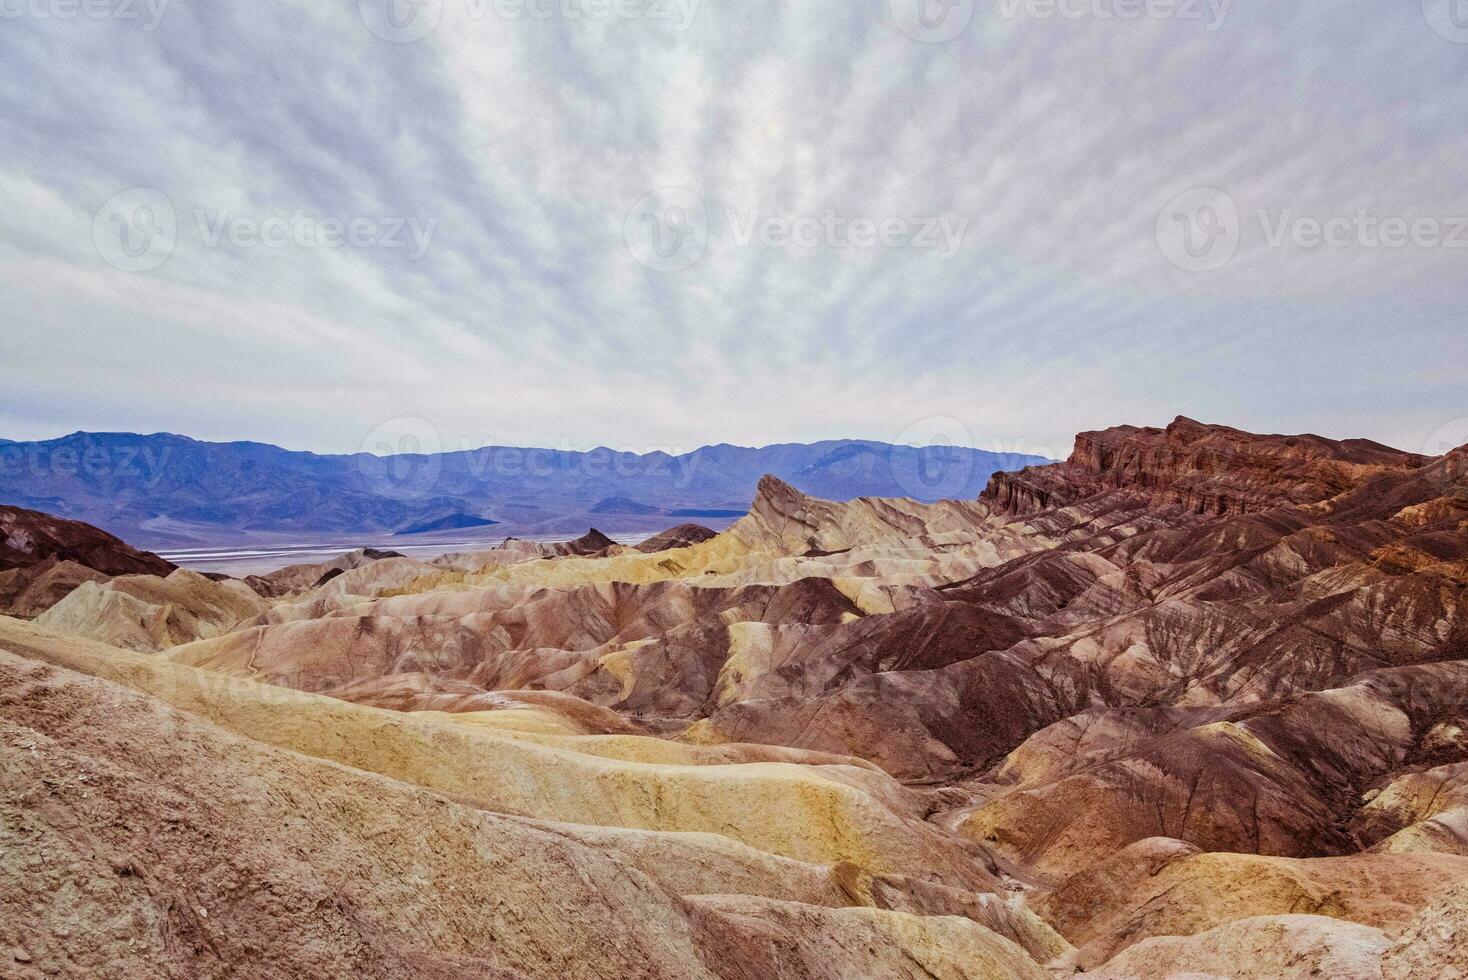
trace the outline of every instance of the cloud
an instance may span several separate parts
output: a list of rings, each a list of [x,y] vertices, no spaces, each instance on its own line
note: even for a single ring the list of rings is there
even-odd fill
[[[1468,214],[1468,98],[1460,84],[1468,47],[1437,34],[1416,3],[1157,5],[1172,15],[1118,19],[1115,0],[1046,4],[977,0],[967,29],[941,44],[914,39],[903,1],[572,6],[444,0],[435,30],[411,44],[374,36],[356,2],[173,0],[158,21],[45,16],[48,0],[26,0],[1,31],[0,298],[6,356],[0,360],[0,434],[43,438],[76,428],[136,428],[348,452],[392,416],[429,418],[449,443],[685,447],[855,436],[893,439],[924,418],[958,418],[980,448],[1023,442],[1064,452],[1077,429],[1190,415],[1253,428],[1370,436],[1410,448],[1459,415],[1468,357],[1461,316],[1468,248],[1270,245],[1270,226],[1347,217],[1447,220]],[[177,244],[160,268],[133,274],[108,265],[94,244],[94,218],[108,199],[135,186],[162,190],[177,214]],[[1158,217],[1179,193],[1222,188],[1239,212],[1238,249],[1220,269],[1186,272],[1158,247]],[[301,216],[309,222],[434,222],[426,250],[355,245],[210,243],[210,228]],[[697,262],[673,272],[647,268],[624,220],[640,198],[670,186],[694,192],[703,209]],[[863,242],[858,225],[918,228],[932,218],[966,229],[956,250]],[[758,230],[794,225],[809,236],[796,243]]]

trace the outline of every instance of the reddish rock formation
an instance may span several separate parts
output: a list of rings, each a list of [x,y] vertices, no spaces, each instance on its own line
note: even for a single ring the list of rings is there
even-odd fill
[[[107,575],[71,561],[62,561],[53,557],[31,566],[16,568],[0,572],[0,614],[28,619],[35,618],[61,601],[85,582],[107,582]]]
[[[701,525],[689,523],[681,525],[663,532],[650,538],[635,547],[642,553],[654,553],[681,548],[707,541],[717,536],[717,532]]]
[[[66,520],[36,511],[0,505],[0,614],[34,618],[62,600],[83,583],[104,581],[110,576],[131,574],[168,575],[176,566],[158,556],[132,548],[119,539],[88,524]]]
[[[1454,964],[1468,854],[1468,447],[1433,459],[1358,440],[1255,435],[1180,419],[1164,429],[1127,427],[1082,434],[1068,462],[995,477],[979,501],[818,500],[767,477],[748,515],[722,536],[677,528],[633,550],[594,534],[562,546],[522,543],[429,561],[361,556],[278,576],[285,591],[262,613],[129,667],[172,698],[270,741],[395,774],[528,820],[554,820],[563,841],[597,839],[616,868],[575,894],[601,922],[626,914],[635,944],[663,928],[730,959],[709,970],[717,976],[904,975],[884,943],[933,952],[921,969],[940,976],[1026,975],[1032,965],[1145,978],[1205,962],[1230,975],[1429,976]],[[606,906],[625,861],[677,892],[671,911],[653,903],[655,923]],[[542,977],[535,938],[495,959],[477,944],[434,943],[432,963],[451,970],[450,952]],[[350,892],[395,937],[398,893],[422,902],[422,892],[372,877]],[[473,819],[477,839],[547,848],[534,825]],[[245,678],[327,695],[271,713]],[[872,838],[848,828],[830,786],[859,794]],[[58,627],[122,642],[98,617],[73,615],[54,614]],[[13,675],[82,704],[92,694],[10,664]],[[215,678],[234,701],[179,695],[193,677]],[[54,713],[26,710],[26,724],[76,741]],[[604,953],[557,935],[575,969]],[[468,742],[464,731],[495,731],[531,764],[497,742]],[[417,815],[422,801],[395,789],[392,806]],[[395,968],[420,954],[386,939]],[[732,839],[771,851],[729,858]],[[435,733],[427,748],[403,734],[425,724]],[[190,752],[210,747],[206,733],[190,731]],[[634,955],[662,965],[652,939]],[[563,769],[577,751],[599,761]],[[86,662],[129,662],[116,650]]]
[[[69,561],[107,575],[140,574],[168,575],[176,566],[153,554],[132,548],[119,539],[90,525],[20,508],[0,505],[0,571],[37,565],[48,560]]]
[[[1155,503],[1176,505],[1186,511],[1208,516],[1255,513],[1288,504],[1306,504],[1332,497],[1379,473],[1402,473],[1422,466],[1428,460],[1366,440],[1333,441],[1316,436],[1257,436],[1223,426],[1203,424],[1181,416],[1164,429],[1124,427],[1078,434],[1073,454],[1066,463],[995,475],[983,496],[1008,513],[1022,514],[1050,507],[1065,506],[1111,488],[1139,492]]]

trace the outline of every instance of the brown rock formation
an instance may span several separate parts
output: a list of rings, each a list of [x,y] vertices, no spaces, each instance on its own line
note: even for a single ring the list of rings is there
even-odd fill
[[[137,574],[165,575],[174,569],[174,565],[155,555],[132,548],[117,538],[90,525],[20,508],[0,505],[0,571],[37,565],[49,559],[72,562],[108,575]]]
[[[1460,980],[1468,976],[1468,944],[1464,944],[1464,936],[1468,931],[1468,884],[1460,884],[1423,910],[1409,923],[1383,958],[1382,973],[1385,980]]]
[[[1382,956],[1389,943],[1379,930],[1326,917],[1293,914],[1239,919],[1194,935],[1150,938],[1125,951],[1096,972],[1081,974],[1078,980],[1128,980],[1139,977],[1228,977],[1234,980],[1314,980],[1324,976],[1337,980],[1379,980],[1382,976]],[[1206,973],[1197,973],[1199,965],[1206,965]]]
[[[652,537],[636,546],[637,550],[644,553],[656,553],[686,547],[704,542],[717,536],[717,532],[701,525],[689,523],[675,527]]]
[[[109,578],[106,574],[68,560],[59,560],[52,556],[35,565],[0,571],[0,613],[26,619],[34,618],[61,601],[75,589],[86,582],[105,582]]]
[[[187,569],[178,569],[165,578],[149,575],[120,576],[102,583],[86,582],[37,617],[37,623],[49,629],[95,639],[134,651],[161,651],[199,639],[224,634],[243,621],[263,612],[268,604],[243,582],[232,580],[217,581]]]
[[[681,527],[631,549],[594,534],[560,546],[521,542],[431,561],[364,554],[277,574],[254,607],[214,603],[209,582],[165,602],[178,574],[85,585],[30,628],[0,620],[1,659],[4,720],[43,755],[6,771],[48,861],[159,929],[130,963],[139,972],[261,962],[258,916],[272,915],[296,941],[274,976],[298,970],[528,976],[1037,976],[1041,966],[1139,978],[1201,968],[1230,976],[1454,976],[1468,852],[1468,448],[1432,459],[1361,441],[1255,435],[1180,419],[1164,429],[1126,427],[1081,435],[1068,462],[995,477],[980,501],[818,500],[767,477],[748,515],[722,535]],[[219,878],[132,828],[167,826],[160,813],[196,806],[227,813],[219,838],[239,836],[246,855]],[[165,866],[148,894],[117,897],[96,855],[113,849]],[[43,803],[42,790],[84,759],[109,775],[96,802]],[[116,746],[143,739],[148,771],[220,771],[223,789],[167,779],[154,799]],[[87,940],[127,964],[103,910],[86,906]],[[240,924],[219,937],[179,894],[196,874],[203,905]],[[218,841],[195,827],[181,841],[218,864]],[[47,939],[25,955],[53,965],[65,950]],[[542,909],[531,881],[580,910]],[[156,739],[160,703],[177,738]],[[127,706],[115,719],[87,699]]]
[[[1307,504],[1333,497],[1377,474],[1406,472],[1424,465],[1427,458],[1405,453],[1365,440],[1334,441],[1315,436],[1260,436],[1180,417],[1164,429],[1125,426],[1078,435],[1071,460],[1061,465],[1026,469],[1018,474],[996,474],[984,496],[1012,514],[1068,504],[1103,491],[1123,489],[1146,495],[1153,503],[1178,506],[1186,511],[1212,517],[1261,512],[1289,504]]]
[[[326,583],[336,576],[381,560],[405,557],[399,553],[368,548],[346,553],[326,562],[293,565],[265,575],[250,576],[244,581],[259,594],[269,598],[277,598]]]
[[[88,524],[66,520],[35,511],[0,505],[0,614],[34,618],[58,602],[83,583],[104,581],[108,576],[134,574],[167,575],[176,567],[159,556],[132,548],[119,539]]]
[[[497,813],[416,784],[261,743],[112,683],[0,651],[0,708],[7,765],[0,769],[0,804],[6,835],[20,844],[0,866],[0,937],[8,976],[66,975],[117,978],[151,975],[298,977],[328,976],[724,978],[873,976],[983,978],[1048,976],[1017,946],[972,921],[801,903],[803,866],[766,857],[761,887],[757,853],[685,836],[588,830]],[[716,882],[723,894],[704,899],[684,888],[707,889]],[[689,864],[704,868],[705,881],[680,869]]]

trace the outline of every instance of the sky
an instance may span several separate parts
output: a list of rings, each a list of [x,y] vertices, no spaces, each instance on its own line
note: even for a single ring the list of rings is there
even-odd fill
[[[461,450],[490,444],[684,451],[719,441],[750,445],[850,437],[1065,455],[1077,430],[1167,422],[1179,414],[1257,431],[1368,437],[1417,452],[1468,443],[1468,0],[786,0],[0,0],[0,438],[39,439],[84,430],[170,432],[336,453],[388,445]]]

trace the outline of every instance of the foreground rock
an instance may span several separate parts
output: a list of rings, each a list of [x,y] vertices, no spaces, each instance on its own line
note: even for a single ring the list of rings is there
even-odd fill
[[[348,802],[360,785],[330,799],[367,830],[266,795],[282,823],[248,815],[288,841],[314,820],[381,862],[357,891],[293,850],[366,927],[323,926],[334,937],[371,934],[418,973],[718,976],[1024,976],[1039,968],[1145,978],[1201,968],[1225,976],[1453,976],[1468,849],[1468,447],[1437,459],[1311,436],[1258,436],[1181,419],[1162,430],[1127,427],[1082,435],[1069,462],[996,476],[978,501],[818,500],[767,477],[747,515],[722,535],[678,529],[635,549],[594,534],[559,546],[523,542],[427,561],[364,552],[282,573],[234,607],[182,573],[84,585],[30,627],[0,619],[0,644],[32,671],[71,671],[67,685],[112,684],[106,696],[168,706],[288,768],[274,752],[383,781],[387,800],[425,793],[471,811],[476,854],[458,873],[399,839],[419,812]],[[586,905],[594,936],[633,936],[609,953],[602,938],[567,937],[517,884],[492,908],[458,912],[456,893],[484,902],[481,863],[505,825],[550,833],[609,862],[566,893]],[[4,703],[33,732],[60,731],[69,708],[47,714],[47,695]],[[179,753],[210,738],[188,731],[183,744],[129,728],[114,742]],[[559,857],[528,870],[505,856],[493,871],[559,882]],[[620,875],[654,887],[644,911],[620,911],[635,891]],[[434,913],[417,910],[426,881],[447,905]],[[404,916],[431,924],[414,940],[397,939]],[[368,839],[380,832],[407,857],[385,858]],[[365,911],[401,892],[406,912]],[[230,946],[229,962],[256,963],[260,954]],[[191,765],[190,759],[146,756],[151,766]],[[540,853],[539,837],[505,844]]]
[[[1468,879],[1468,860],[1456,856],[1363,854],[1307,860],[1275,858],[1244,854],[1204,853],[1178,840],[1151,839],[1132,846],[1078,874],[1037,903],[1037,910],[1079,949],[1072,962],[1082,967],[1097,968],[1135,944],[1155,937],[1195,935],[1235,921],[1259,916],[1320,915],[1369,927],[1394,938],[1418,913]]]
[[[853,859],[978,883],[966,861],[944,857],[918,824],[898,830],[903,818],[866,790],[860,769],[818,787],[818,777],[748,767],[747,775],[711,767],[709,789],[728,783],[718,797],[700,793],[696,774],[571,754],[514,737],[491,738],[461,724],[389,726],[375,712],[241,683],[220,686],[193,671],[0,621],[0,654],[0,715],[7,758],[1,799],[15,859],[0,865],[0,899],[12,912],[0,926],[0,941],[26,950],[26,974],[61,971],[106,977],[148,973],[223,976],[250,962],[253,975],[699,977],[1047,977],[1021,947],[970,919],[848,907],[846,898],[809,859]],[[733,819],[770,852],[703,834],[661,837],[661,828],[694,831],[703,814],[727,828]],[[643,808],[653,781],[682,779],[682,791],[659,793],[682,813]],[[482,781],[462,769],[466,741],[494,751]],[[811,799],[810,824],[788,809],[792,790]],[[541,822],[574,814],[604,831]],[[57,661],[109,675],[126,685],[53,665]],[[348,769],[325,758],[345,750],[358,765]],[[349,737],[361,725],[377,730],[374,742]],[[765,782],[773,792],[768,809],[758,802]]]
[[[67,595],[63,600],[37,617],[37,623],[49,629],[95,639],[133,651],[160,651],[203,638],[222,635],[244,620],[263,613],[269,604],[244,583],[230,580],[217,581],[186,569],[178,569],[163,579],[156,576],[121,576],[102,583],[86,582]]]
[[[1389,944],[1379,930],[1333,919],[1306,915],[1283,915],[1241,919],[1192,936],[1151,938],[1128,949],[1097,972],[1084,974],[1077,980],[1132,980],[1139,977],[1226,977],[1235,980],[1314,980],[1323,976],[1338,980],[1379,980],[1382,976],[1381,958]]]
[[[1464,944],[1464,936],[1468,934],[1468,882],[1458,886],[1423,910],[1408,924],[1383,958],[1383,976],[1388,980],[1462,980],[1468,976],[1468,944]]]

